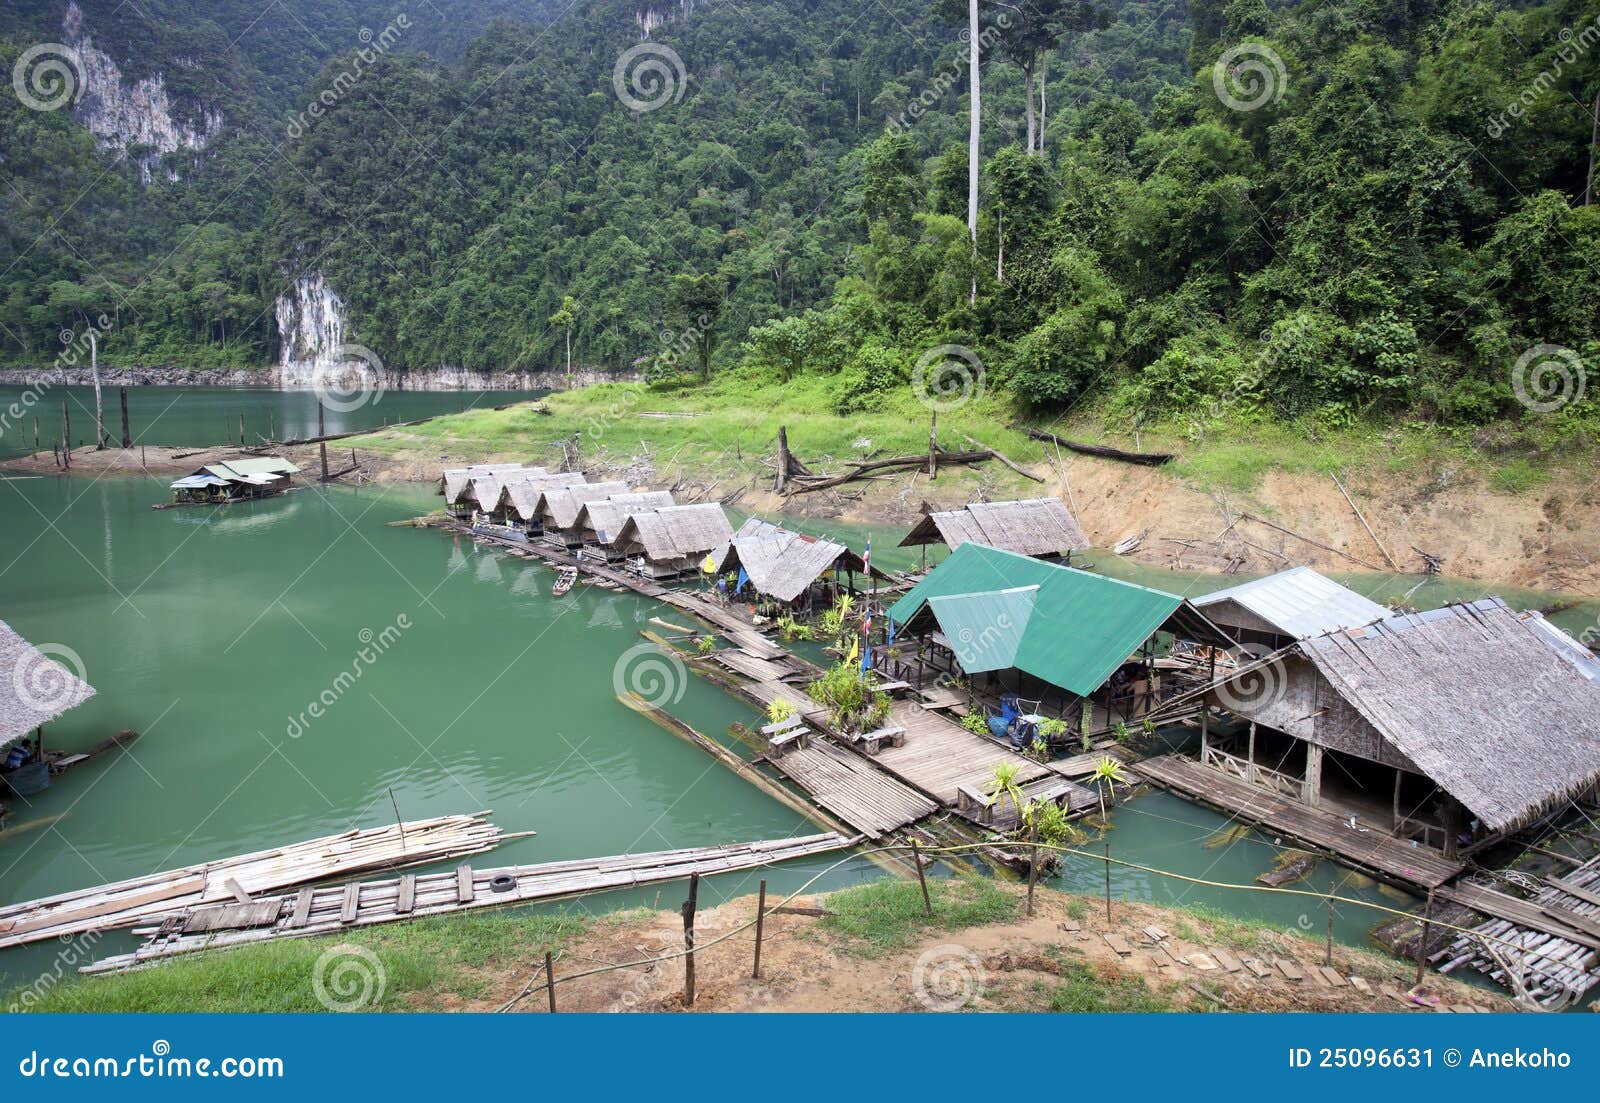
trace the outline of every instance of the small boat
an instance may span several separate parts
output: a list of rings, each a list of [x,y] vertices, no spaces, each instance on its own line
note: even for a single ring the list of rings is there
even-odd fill
[[[571,590],[578,578],[579,573],[577,567],[567,567],[562,569],[552,587],[552,595],[560,597]]]

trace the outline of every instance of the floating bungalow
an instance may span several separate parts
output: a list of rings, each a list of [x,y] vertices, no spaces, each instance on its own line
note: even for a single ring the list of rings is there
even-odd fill
[[[96,691],[63,665],[53,660],[0,620],[0,780],[8,792],[26,798],[48,787],[51,763],[44,748],[44,726],[94,696]]]
[[[514,528],[527,537],[538,536],[542,531],[539,515],[542,491],[582,485],[588,481],[581,472],[533,474],[534,469],[526,469],[521,473],[513,473],[502,482],[501,493],[490,515],[491,520],[498,524]]]
[[[560,548],[575,549],[582,545],[582,533],[577,526],[577,518],[584,505],[591,501],[603,500],[614,495],[631,493],[631,489],[627,483],[619,481],[593,482],[542,490],[535,506],[538,524],[546,541]]]
[[[890,676],[920,688],[929,682],[969,681],[973,697],[1006,713],[1007,697],[1034,728],[1045,718],[1065,721],[1074,742],[1113,731],[1118,724],[1136,724],[1170,698],[1209,681],[1214,671],[1204,662],[1172,649],[1177,640],[1221,650],[1235,642],[1183,597],[967,540],[888,610],[896,639],[875,647],[874,666]]]
[[[1298,567],[1192,599],[1194,604],[1214,623],[1226,630],[1252,651],[1275,651],[1293,642],[1332,631],[1363,626],[1392,615],[1390,610],[1307,567]]]
[[[204,466],[193,473],[170,483],[174,505],[219,505],[274,496],[290,489],[291,477],[301,470],[289,460],[275,457],[237,459]]]
[[[463,497],[469,486],[471,479],[475,476],[523,469],[522,463],[504,463],[475,465],[443,471],[438,492],[444,496],[446,511],[456,516],[470,515],[472,507]]]
[[[1309,809],[1325,811],[1365,831],[1425,847],[1448,858],[1464,857],[1594,792],[1600,779],[1600,680],[1575,640],[1554,641],[1555,626],[1514,612],[1496,598],[1419,613],[1394,615],[1361,627],[1337,630],[1302,640],[1232,673],[1203,696],[1245,722],[1243,730],[1221,735],[1202,722],[1200,766]]]
[[[868,569],[862,558],[843,544],[787,530],[752,516],[748,518],[724,545],[711,553],[711,565],[718,576],[736,575],[736,592],[748,590],[763,600],[782,606],[789,614],[804,613],[831,602],[838,591],[853,589],[853,576]]]
[[[632,512],[619,530],[616,543],[632,568],[646,577],[654,579],[674,578],[691,571],[698,572],[706,556],[728,542],[732,535],[732,528],[721,505],[717,503],[699,503]]]
[[[670,507],[676,504],[671,493],[663,490],[624,493],[586,502],[580,509],[574,521],[580,543],[590,556],[608,561],[621,559],[623,554],[617,542],[623,525],[632,512]]]
[[[899,544],[902,548],[944,544],[952,550],[970,542],[1035,558],[1058,558],[1089,547],[1089,540],[1059,498],[1038,498],[1012,501],[973,503],[958,510],[934,511],[925,507],[923,517]]]

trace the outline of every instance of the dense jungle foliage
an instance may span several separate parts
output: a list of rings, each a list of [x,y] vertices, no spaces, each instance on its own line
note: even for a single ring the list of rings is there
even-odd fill
[[[981,194],[975,249],[968,233],[966,5],[947,0],[688,2],[654,11],[613,0],[564,5],[453,0],[405,8],[412,26],[369,65],[351,53],[403,9],[375,2],[286,0],[261,19],[250,3],[82,2],[82,29],[134,79],[160,71],[180,113],[220,108],[226,126],[203,153],[168,154],[180,179],[143,182],[130,157],[113,158],[68,111],[38,112],[0,96],[0,358],[48,364],[62,331],[103,310],[117,320],[103,347],[111,362],[250,365],[277,358],[273,301],[298,275],[319,269],[346,304],[350,334],[395,367],[560,368],[568,352],[579,366],[644,369],[695,386],[719,372],[758,382],[826,372],[838,413],[870,408],[884,390],[910,386],[928,349],[960,345],[984,365],[985,385],[1051,411],[1091,398],[1134,424],[1233,408],[1341,425],[1377,415],[1465,425],[1528,414],[1517,392],[1559,384],[1574,399],[1585,367],[1600,364],[1600,205],[1586,205],[1600,80],[1600,2],[1526,4],[1432,0],[1189,1],[981,0]],[[8,69],[29,44],[60,37],[61,3],[22,3],[0,17],[0,61]],[[613,84],[620,55],[644,43],[660,67],[640,85]],[[1593,417],[1595,386],[1560,417]],[[1043,128],[1028,147],[1038,98]]]

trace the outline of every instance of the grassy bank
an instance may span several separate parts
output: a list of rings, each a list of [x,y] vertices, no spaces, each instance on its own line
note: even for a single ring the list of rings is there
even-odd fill
[[[1334,946],[1336,971],[1363,982],[1334,985],[1313,974],[1326,952],[1320,941],[1199,909],[1164,908],[1118,901],[1109,920],[1100,901],[1039,887],[1035,915],[1026,915],[1023,888],[980,878],[931,880],[932,916],[927,915],[917,883],[885,879],[809,899],[823,914],[772,914],[767,918],[760,980],[751,977],[755,899],[746,896],[699,913],[696,1011],[869,1011],[973,1010],[1020,1011],[1404,1010],[1392,994],[1410,986],[1410,965],[1355,946]],[[632,911],[600,916],[461,916],[211,952],[122,975],[67,979],[3,997],[0,1006],[42,1012],[202,1011],[289,1012],[332,1010],[431,1011],[544,1010],[543,953],[555,954],[558,1011],[681,1011],[681,919],[676,911]],[[1427,985],[1442,1003],[1505,1006],[1499,996],[1434,976]],[[1297,961],[1307,979],[1295,981],[1273,969],[1262,977],[1216,965],[1229,952],[1267,962]],[[1165,930],[1159,951],[1147,941],[1151,929]]]

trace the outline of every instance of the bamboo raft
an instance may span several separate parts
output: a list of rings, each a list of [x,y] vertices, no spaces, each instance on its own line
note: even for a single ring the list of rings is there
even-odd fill
[[[819,805],[874,839],[938,812],[938,805],[880,770],[858,754],[817,737],[807,745],[767,759],[769,763],[810,795]]]
[[[475,870],[467,864],[443,873],[405,874],[398,878],[300,890],[298,894],[265,897],[248,905],[215,905],[184,910],[155,927],[135,931],[148,937],[146,943],[132,953],[108,957],[80,969],[84,974],[123,971],[175,956],[279,939],[335,934],[348,929],[492,907],[530,903],[580,895],[757,868],[846,849],[859,841],[834,832],[803,837]]]
[[[0,949],[55,938],[128,927],[155,917],[214,903],[251,904],[258,895],[308,883],[377,870],[395,869],[487,852],[501,842],[533,833],[507,834],[481,817],[486,814],[439,817],[370,829],[355,829],[334,835],[0,907]]]
[[[1600,983],[1600,859],[1598,855],[1564,876],[1545,878],[1543,886],[1526,901],[1479,886],[1462,884],[1449,891],[1460,902],[1490,917],[1470,934],[1461,936],[1429,959],[1445,974],[1466,965],[1548,1008],[1579,1002]],[[1516,902],[1517,908],[1508,907],[1502,900],[1485,897],[1489,893]]]

